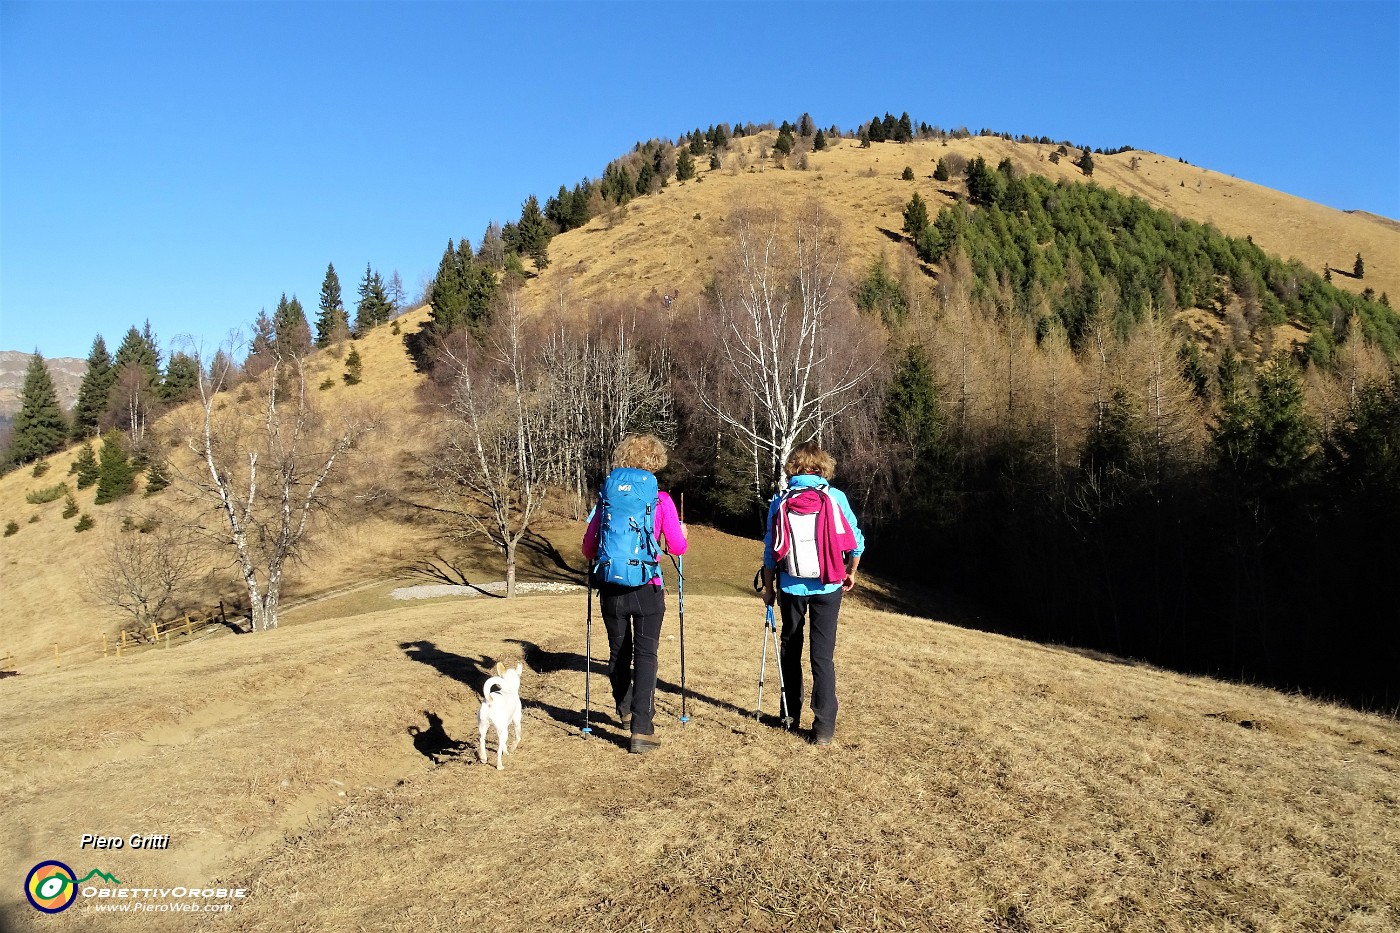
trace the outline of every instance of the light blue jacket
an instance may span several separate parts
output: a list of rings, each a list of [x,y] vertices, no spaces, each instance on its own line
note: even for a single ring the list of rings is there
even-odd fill
[[[779,569],[773,550],[773,521],[782,499],[781,495],[775,495],[770,504],[765,529],[763,563],[765,568],[778,569],[778,588],[785,593],[807,596],[835,592],[841,588],[841,583],[825,584],[818,579],[792,577],[783,570]],[[827,491],[841,510],[853,533],[857,543],[856,548],[848,553],[855,556],[862,555],[865,547],[864,538],[846,495],[819,475],[803,474],[789,477],[789,489],[828,485]]]

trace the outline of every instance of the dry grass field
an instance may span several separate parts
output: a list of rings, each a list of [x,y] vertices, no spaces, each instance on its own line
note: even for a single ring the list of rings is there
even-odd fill
[[[581,594],[378,603],[382,595],[341,597],[349,616],[289,617],[282,629],[0,681],[0,795],[6,802],[1,927],[16,930],[1058,930],[1394,930],[1400,923],[1400,731],[1394,721],[1261,690],[1220,684],[848,604],[837,648],[842,709],[836,746],[822,750],[754,721],[762,612],[754,597],[691,595],[685,602],[689,724],[681,724],[675,603],[669,605],[658,706],[662,749],[642,759],[627,755],[594,667],[595,736],[582,739],[584,602]],[[41,859],[60,859],[82,875],[99,868],[132,888],[214,885],[248,890],[228,914],[97,913],[85,897],[60,916],[42,916],[23,903],[19,880]],[[525,662],[525,738],[502,772],[473,762],[477,689],[496,660]],[[165,851],[80,851],[80,834],[169,833]],[[764,706],[777,702],[772,668]]]

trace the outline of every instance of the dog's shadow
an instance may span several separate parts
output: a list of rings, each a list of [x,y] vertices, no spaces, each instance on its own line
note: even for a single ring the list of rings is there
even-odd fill
[[[449,760],[458,759],[464,751],[470,748],[470,743],[452,739],[446,732],[441,717],[426,709],[423,713],[428,722],[428,727],[424,729],[417,726],[410,726],[407,730],[412,739],[415,749],[430,760],[435,765],[440,765]],[[468,755],[463,761],[471,762],[472,758]]]

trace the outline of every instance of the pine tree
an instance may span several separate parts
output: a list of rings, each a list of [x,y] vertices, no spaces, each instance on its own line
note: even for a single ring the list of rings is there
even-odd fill
[[[277,357],[275,331],[272,319],[266,315],[265,309],[260,309],[253,326],[253,335],[243,369],[247,376],[254,378],[271,368]]]
[[[99,473],[99,466],[96,455],[90,442],[83,445],[73,463],[73,471],[76,475],[76,484],[79,489],[88,488],[98,481]]]
[[[813,136],[814,125],[813,121],[809,113],[804,112],[800,118],[798,126],[798,135],[805,137]]]
[[[352,349],[345,359],[346,371],[343,376],[344,382],[348,385],[356,385],[361,382],[363,369],[362,360],[357,349]]]
[[[933,175],[934,180],[945,182],[949,180],[950,175],[947,163],[945,158],[940,157],[937,162]]]
[[[1353,276],[1358,279],[1363,279],[1365,270],[1364,261],[1361,254],[1359,252],[1356,257],[1353,269]]]
[[[865,134],[871,143],[885,141],[884,125],[880,118],[876,117],[871,120]]]
[[[930,222],[927,205],[916,191],[903,211],[904,222],[903,231],[913,240],[917,241],[924,233]]]
[[[681,149],[677,159],[676,177],[678,181],[686,181],[694,178],[696,173],[694,159],[689,150]]]
[[[1084,149],[1080,158],[1074,164],[1079,167],[1085,176],[1092,176],[1094,169],[1094,164],[1090,150]]]
[[[134,487],[134,479],[136,471],[129,459],[125,436],[119,431],[113,430],[104,435],[102,448],[99,460],[99,472],[95,500],[95,504],[107,504],[131,492]]]
[[[519,252],[531,258],[539,272],[549,265],[548,244],[551,237],[551,232],[534,195],[530,195],[522,206],[521,218],[518,224],[521,248]]]
[[[127,367],[139,367],[144,375],[147,386],[153,388],[158,384],[160,364],[159,353],[148,320],[143,330],[139,331],[133,326],[129,329],[117,351],[114,361],[114,368],[119,371]]]
[[[183,352],[176,352],[171,354],[158,394],[162,401],[173,403],[180,403],[192,397],[198,384],[199,374],[199,364],[195,358]]]
[[[68,424],[58,400],[56,389],[41,354],[36,349],[27,367],[21,395],[21,406],[12,423],[10,442],[5,461],[9,465],[18,465],[40,459],[62,448],[68,436]]]
[[[278,352],[284,358],[299,358],[305,356],[311,345],[310,329],[302,306],[295,295],[289,300],[284,292],[280,298],[273,317],[273,325]]]
[[[969,199],[973,204],[986,206],[996,203],[1001,192],[1001,180],[987,165],[984,157],[978,156],[967,165],[967,186]]]
[[[720,169],[722,166],[722,161],[718,152],[712,152],[710,156],[709,166],[712,171]]]
[[[826,149],[826,136],[823,130],[818,129],[815,134],[813,141],[813,151],[820,151]]]
[[[360,285],[358,291],[360,297],[357,307],[355,329],[356,335],[364,335],[374,327],[387,321],[390,316],[390,305],[381,276],[367,263],[365,276]]]
[[[477,259],[491,268],[498,270],[504,266],[504,247],[501,234],[501,225],[495,221],[489,221],[482,238],[480,246],[476,254]]]
[[[912,122],[907,112],[904,112],[898,120],[895,136],[895,140],[899,142],[910,142],[913,138],[913,131]]]
[[[146,478],[144,495],[148,497],[155,495],[170,485],[170,481],[162,460],[158,457],[151,460],[146,471]]]
[[[459,251],[450,238],[428,292],[428,297],[431,307],[429,312],[433,331],[443,336],[461,325],[465,319],[465,298],[463,284],[463,270]]]
[[[793,138],[790,132],[784,132],[780,131],[773,147],[774,151],[786,156],[791,153],[793,146]]]
[[[329,264],[322,286],[319,306],[320,312],[317,317],[315,342],[317,347],[324,348],[348,335],[348,316],[343,301],[340,281],[332,263]]]
[[[913,181],[915,177],[912,167],[906,166],[902,172],[901,179],[907,181]]]
[[[81,381],[76,404],[72,414],[72,434],[74,439],[81,439],[93,436],[98,432],[100,421],[108,408],[116,372],[102,336],[98,335],[94,340],[87,362],[87,369]]]

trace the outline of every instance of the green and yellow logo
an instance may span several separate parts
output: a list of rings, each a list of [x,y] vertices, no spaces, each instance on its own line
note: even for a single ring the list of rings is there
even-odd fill
[[[81,879],[77,879],[73,870],[65,864],[56,860],[48,860],[35,865],[26,876],[25,893],[30,904],[36,909],[45,913],[58,913],[68,908],[77,897],[78,886],[95,877],[112,884],[122,884],[116,877],[94,868]]]

